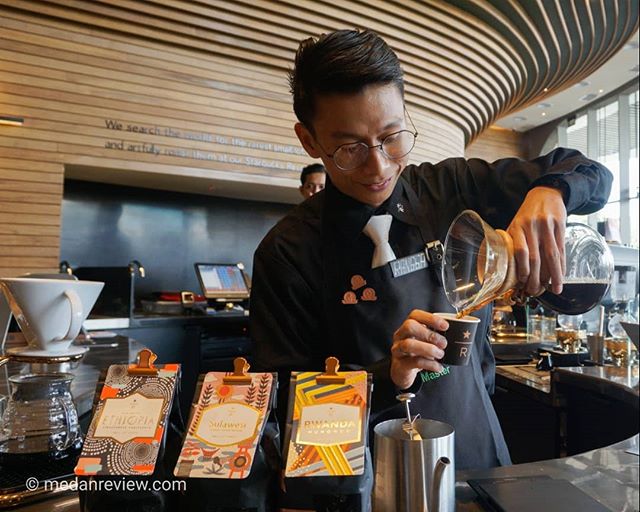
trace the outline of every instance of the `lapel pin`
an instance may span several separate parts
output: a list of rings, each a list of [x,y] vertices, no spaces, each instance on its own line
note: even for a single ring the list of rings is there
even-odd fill
[[[363,291],[361,299],[364,301],[376,301],[377,299],[376,293],[374,289],[372,288],[365,288]]]
[[[357,300],[356,295],[355,293],[351,291],[347,291],[344,295],[342,301],[343,304],[351,305],[353,304],[357,304]]]
[[[367,283],[365,279],[360,275],[353,275],[350,280],[352,290],[356,290],[366,285]]]

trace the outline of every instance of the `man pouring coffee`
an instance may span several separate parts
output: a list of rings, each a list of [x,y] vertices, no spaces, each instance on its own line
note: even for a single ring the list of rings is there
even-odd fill
[[[456,430],[456,468],[481,468],[510,463],[508,451],[489,394],[493,389],[495,364],[488,338],[491,314],[489,306],[475,313],[480,320],[467,367],[442,365],[447,322],[432,312],[451,311],[440,281],[436,241],[443,241],[451,221],[464,209],[476,210],[491,226],[507,229],[514,242],[518,276],[527,294],[536,295],[547,282],[556,294],[562,290],[564,229],[567,213],[593,213],[606,203],[612,180],[611,172],[577,152],[561,148],[529,162],[509,158],[492,163],[454,158],[435,164],[406,165],[418,133],[405,106],[403,75],[397,56],[379,36],[371,31],[341,30],[301,42],[290,78],[296,117],[295,133],[310,156],[322,160],[330,179],[325,189],[300,205],[277,224],[264,239],[255,253],[251,302],[251,334],[255,342],[255,366],[278,371],[285,381],[290,370],[323,370],[325,357],[333,354],[345,366],[365,368],[375,375],[371,423],[404,416],[394,399],[399,390],[409,389],[417,395],[412,404],[412,413],[451,424]],[[426,246],[432,258],[421,259]]]

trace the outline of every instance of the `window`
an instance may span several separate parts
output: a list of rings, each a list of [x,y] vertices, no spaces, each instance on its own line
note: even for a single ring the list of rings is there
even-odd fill
[[[576,149],[607,166],[614,176],[614,181],[608,203],[600,212],[587,216],[570,216],[569,221],[586,223],[595,228],[598,222],[610,219],[619,225],[621,242],[638,247],[640,243],[638,213],[639,215],[639,132],[638,109],[639,95],[638,86],[636,85],[615,98],[589,108],[585,111],[561,123],[553,137],[563,145]]]

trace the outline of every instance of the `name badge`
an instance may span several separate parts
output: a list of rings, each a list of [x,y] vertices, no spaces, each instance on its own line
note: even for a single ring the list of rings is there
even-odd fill
[[[395,278],[405,275],[427,268],[428,264],[425,252],[421,252],[409,256],[391,261],[390,263],[393,276]]]

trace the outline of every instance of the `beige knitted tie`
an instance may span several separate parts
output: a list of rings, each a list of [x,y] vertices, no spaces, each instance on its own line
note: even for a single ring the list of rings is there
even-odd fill
[[[376,268],[396,259],[396,257],[388,241],[390,227],[393,218],[390,214],[372,216],[364,228],[363,233],[369,237],[375,245],[372,261],[372,268]]]

